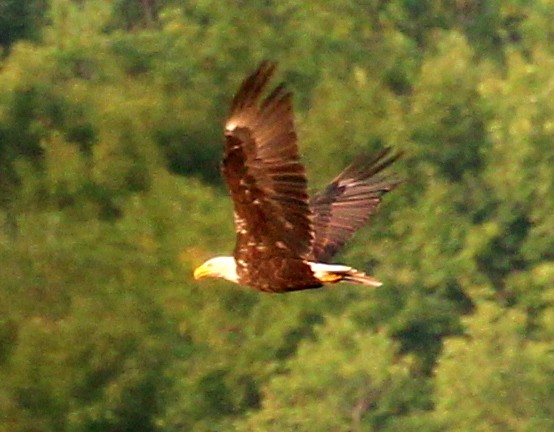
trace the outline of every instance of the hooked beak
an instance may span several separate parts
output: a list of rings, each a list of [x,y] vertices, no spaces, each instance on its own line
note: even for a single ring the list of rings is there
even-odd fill
[[[210,276],[210,271],[207,266],[203,265],[201,265],[195,269],[193,275],[195,280],[201,279]]]

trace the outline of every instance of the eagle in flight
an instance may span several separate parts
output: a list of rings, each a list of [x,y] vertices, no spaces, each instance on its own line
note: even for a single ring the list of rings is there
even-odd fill
[[[400,180],[378,174],[399,158],[401,154],[391,154],[390,149],[385,149],[372,157],[362,156],[344,170],[322,190],[309,198],[304,166],[300,162],[293,119],[292,94],[281,84],[260,100],[276,68],[276,64],[264,61],[256,71],[245,79],[232,102],[230,115],[225,125],[225,140],[222,170],[234,204],[234,217],[237,236],[233,256],[220,256],[208,260],[194,271],[194,278],[218,277],[265,292],[280,293],[316,288],[328,283],[347,282],[375,287],[380,286],[381,282],[363,272],[346,265],[331,264],[330,260],[376,210],[385,194],[399,184]]]

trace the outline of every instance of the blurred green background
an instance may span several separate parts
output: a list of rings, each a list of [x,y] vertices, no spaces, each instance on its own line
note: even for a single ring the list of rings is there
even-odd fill
[[[292,1],[180,0],[0,0],[0,432],[118,431],[424,431],[554,431],[554,1],[389,0]],[[231,252],[233,245],[232,206],[218,171],[223,125],[229,103],[242,78],[266,58],[280,63],[279,75],[295,93],[296,121],[302,153],[313,189],[323,186],[359,153],[391,146],[406,153],[392,170],[409,181],[390,194],[369,228],[362,230],[338,259],[366,270],[386,283],[377,290],[345,285],[287,295],[265,295],[224,282],[191,280],[191,270],[209,256]]]

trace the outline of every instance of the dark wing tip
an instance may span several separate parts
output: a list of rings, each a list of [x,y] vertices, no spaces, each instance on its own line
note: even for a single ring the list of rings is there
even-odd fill
[[[353,163],[346,168],[334,179],[332,183],[351,178],[355,178],[359,180],[367,179],[377,174],[385,169],[404,156],[404,151],[398,151],[392,154],[392,147],[386,147],[375,155],[365,152],[358,156]]]
[[[379,205],[384,194],[391,190],[404,181],[387,174],[383,175],[379,173],[400,158],[403,152],[392,153],[392,148],[387,147],[375,155],[362,154],[326,187],[320,192],[313,196],[310,203],[315,219],[314,225],[315,235],[311,257],[317,261],[328,262],[342,247],[361,226],[367,222]]]
[[[265,60],[260,63],[260,64],[256,70],[246,78],[243,81],[231,104],[231,113],[237,112],[245,108],[255,105],[260,96],[275,72],[278,63]]]

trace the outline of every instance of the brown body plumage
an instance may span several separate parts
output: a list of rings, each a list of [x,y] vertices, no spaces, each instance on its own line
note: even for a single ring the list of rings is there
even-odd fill
[[[275,64],[263,62],[258,69],[243,82],[233,101],[229,118],[225,125],[225,143],[222,170],[234,203],[237,239],[233,257],[220,257],[209,261],[195,271],[195,277],[217,276],[267,292],[284,292],[321,287],[325,283],[334,283],[342,280],[373,286],[381,285],[379,281],[347,266],[327,265],[330,260],[353,234],[365,223],[381,202],[381,196],[396,186],[400,181],[376,175],[400,157],[386,149],[373,158],[362,157],[347,168],[324,189],[309,200],[304,166],[300,163],[293,119],[291,94],[280,84],[260,103],[260,99],[275,70]]]

